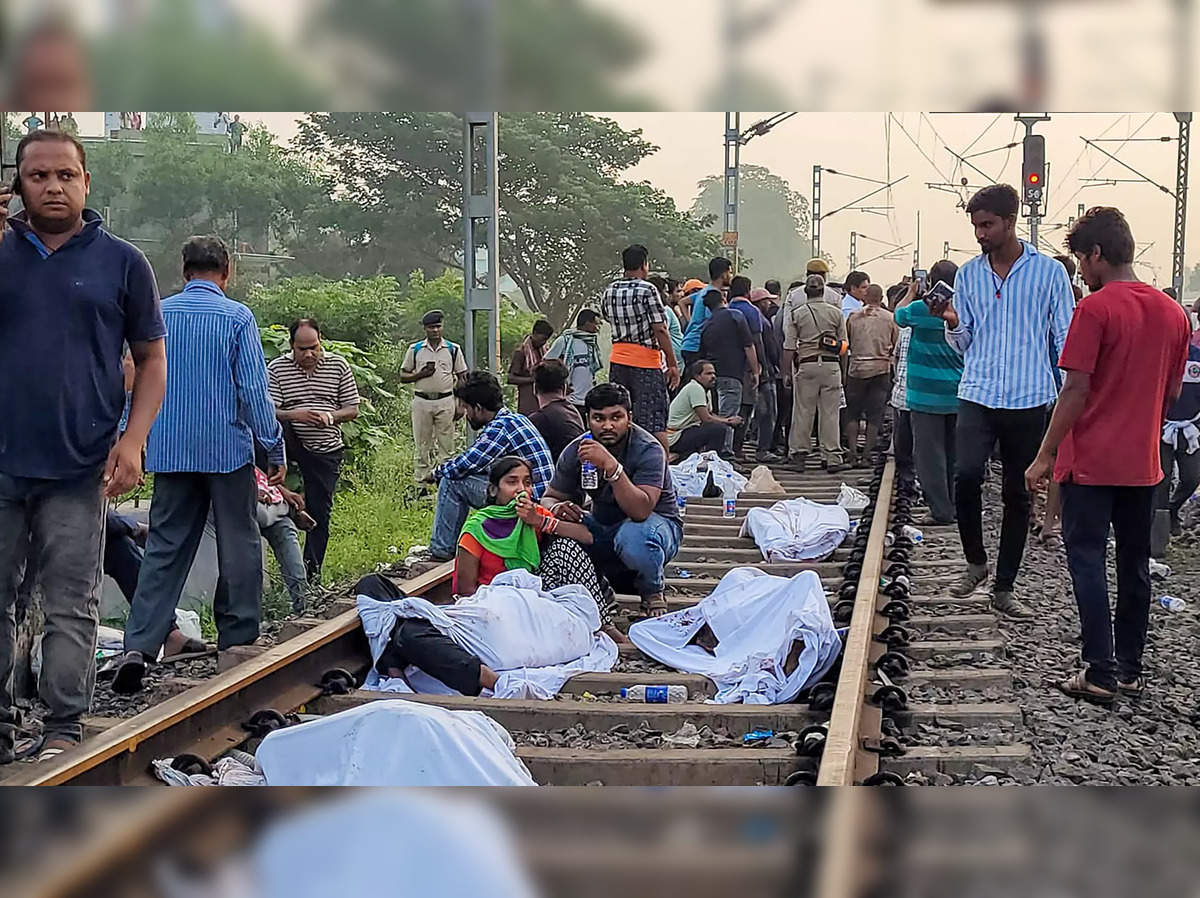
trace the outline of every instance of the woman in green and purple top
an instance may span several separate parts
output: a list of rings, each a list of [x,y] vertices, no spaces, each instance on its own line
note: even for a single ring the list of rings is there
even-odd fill
[[[950,524],[956,521],[954,493],[956,428],[959,384],[963,369],[963,357],[946,342],[944,320],[931,314],[924,300],[917,298],[918,283],[914,281],[898,304],[894,315],[897,326],[912,329],[907,359],[906,401],[911,414],[915,467],[930,513],[926,524]],[[936,263],[929,271],[928,284],[935,285],[939,280],[952,288],[958,268],[953,262],[945,260]]]

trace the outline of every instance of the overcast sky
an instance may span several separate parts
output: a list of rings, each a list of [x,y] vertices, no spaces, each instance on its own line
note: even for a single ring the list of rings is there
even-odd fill
[[[889,174],[894,179],[908,175],[905,181],[867,201],[865,205],[894,205],[888,216],[846,210],[823,222],[822,248],[834,256],[837,276],[848,271],[849,232],[857,231],[859,263],[888,250],[888,244],[916,241],[916,212],[921,211],[921,262],[926,268],[940,257],[945,240],[952,248],[975,252],[972,230],[955,194],[929,188],[925,184],[968,176],[971,185],[987,184],[984,175],[956,163],[947,147],[964,156],[1001,147],[1024,134],[1011,115],[898,113],[891,126],[890,153],[885,131],[886,113],[801,113],[742,148],[742,163],[762,165],[788,180],[792,188],[811,198],[813,164],[881,181]],[[1036,129],[1047,137],[1049,201],[1040,235],[1057,250],[1066,230],[1051,228],[1075,214],[1077,203],[1118,205],[1128,216],[1146,266],[1138,270],[1143,280],[1170,283],[1173,198],[1146,182],[1085,187],[1081,178],[1137,179],[1137,175],[1084,144],[1080,138],[1173,137],[1178,129],[1171,113],[1137,113],[1058,114]],[[720,172],[723,164],[723,112],[611,113],[624,128],[638,128],[660,150],[630,172],[633,178],[646,180],[669,193],[683,209],[691,206],[699,179]],[[1174,191],[1176,142],[1101,143],[1127,164]],[[824,213],[851,202],[878,185],[828,173],[823,180]],[[983,154],[970,160],[991,178],[1018,184],[1022,156],[1019,148]],[[294,136],[296,113],[242,113],[243,120],[262,122],[284,142]],[[892,282],[912,266],[911,245],[894,261],[880,261],[864,266],[876,281]],[[1189,216],[1187,260],[1200,259],[1200,214]],[[100,133],[101,114],[81,114],[81,131]],[[742,113],[742,129],[770,113]],[[952,252],[951,258],[961,263],[969,254]]]

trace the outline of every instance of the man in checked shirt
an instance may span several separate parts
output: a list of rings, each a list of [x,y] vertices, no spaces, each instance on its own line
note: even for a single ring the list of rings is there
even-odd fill
[[[668,452],[667,421],[669,405],[669,392],[679,386],[680,374],[670,337],[664,304],[658,290],[648,280],[648,250],[643,246],[634,244],[622,252],[624,276],[609,285],[601,299],[601,313],[612,325],[612,351],[610,359],[610,381],[627,388],[632,402],[634,422],[654,435]]]
[[[528,418],[503,407],[503,393],[497,378],[489,371],[473,371],[454,390],[457,407],[456,417],[465,417],[473,430],[479,431],[475,441],[461,454],[442,463],[428,476],[427,481],[438,484],[437,502],[429,552],[431,562],[440,563],[454,559],[460,533],[470,511],[487,505],[488,471],[495,460],[508,455],[520,456],[531,464],[533,485],[533,501],[538,502],[552,478],[554,470],[553,459],[543,438]]]

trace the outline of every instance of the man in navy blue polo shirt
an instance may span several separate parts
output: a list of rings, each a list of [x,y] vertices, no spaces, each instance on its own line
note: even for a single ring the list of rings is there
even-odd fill
[[[89,708],[94,682],[102,533],[106,500],[118,497],[142,480],[142,450],[163,396],[166,376],[165,331],[154,274],[142,252],[103,229],[100,215],[85,207],[89,186],[84,147],[72,136],[59,131],[35,131],[18,143],[16,192],[26,208],[8,221],[9,194],[0,194],[0,249],[0,763],[12,761],[15,722],[9,686],[14,664],[14,606],[18,574],[31,539],[38,545],[45,620],[39,692],[48,709],[41,737],[28,750],[50,758],[81,740],[81,717]],[[129,343],[136,372],[125,434],[117,438],[125,404],[122,343]]]

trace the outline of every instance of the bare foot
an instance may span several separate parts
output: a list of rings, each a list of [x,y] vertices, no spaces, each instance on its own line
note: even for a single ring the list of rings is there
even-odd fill
[[[632,642],[626,634],[618,629],[616,625],[610,625],[602,628],[602,632],[609,636],[617,645],[632,644]]]

